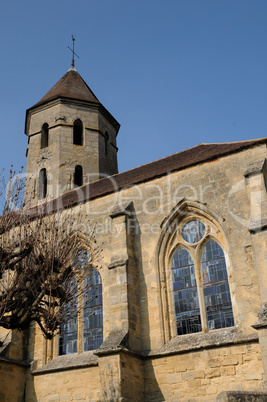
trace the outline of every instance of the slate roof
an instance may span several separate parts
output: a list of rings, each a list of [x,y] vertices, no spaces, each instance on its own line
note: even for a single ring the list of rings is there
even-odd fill
[[[120,190],[144,182],[152,180],[158,177],[163,176],[171,172],[178,171],[203,163],[210,162],[233,153],[240,152],[248,148],[263,144],[267,144],[267,137],[260,139],[237,142],[210,144],[200,144],[194,147],[174,154],[155,161],[124,172],[87,184],[82,187],[77,191],[73,190],[65,194],[58,199],[50,202],[48,208],[51,212],[57,210],[58,206],[65,207],[82,202],[85,202]]]
[[[59,98],[65,98],[101,104],[97,98],[89,87],[79,74],[75,68],[71,68],[44,96],[44,97],[31,108],[33,108]]]
[[[120,126],[118,122],[110,113],[100,102],[93,92],[80,75],[75,68],[71,68],[40,100],[26,111],[25,126],[25,134],[28,135],[29,122],[28,120],[29,112],[37,107],[45,104],[51,101],[58,99],[65,99],[75,101],[81,101],[86,102],[98,109],[103,113],[115,128],[118,134]]]

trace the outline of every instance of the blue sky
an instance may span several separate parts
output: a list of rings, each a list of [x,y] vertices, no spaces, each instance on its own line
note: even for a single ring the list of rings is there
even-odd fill
[[[11,163],[18,167],[26,164],[25,152],[27,145],[27,139],[24,133],[25,111],[39,100],[70,68],[71,53],[66,46],[71,46],[71,33],[76,37],[76,51],[80,57],[75,67],[102,103],[121,124],[118,140],[119,154],[119,170],[124,171],[201,143],[238,141],[266,136],[267,120],[267,0],[67,0],[10,0],[2,0],[0,7],[0,78],[1,146],[0,150],[1,166],[8,168]]]

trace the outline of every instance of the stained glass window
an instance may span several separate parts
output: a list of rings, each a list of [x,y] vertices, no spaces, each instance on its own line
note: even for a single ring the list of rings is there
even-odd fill
[[[193,220],[191,221],[185,225],[182,231],[182,235],[183,239],[189,243],[196,243],[200,241],[202,239],[205,234],[206,230],[205,226],[201,221],[197,220]]]
[[[186,249],[179,247],[173,256],[171,263],[173,286],[174,300],[177,330],[177,334],[180,335],[192,333],[201,331],[201,322],[196,282],[195,267],[191,255]]]
[[[216,236],[219,231],[210,223],[204,223],[197,219],[192,219],[183,226],[180,239],[179,244],[172,256],[171,265],[172,284],[177,334],[182,335],[203,331],[224,328],[234,326],[234,320],[226,263],[223,248],[214,240],[207,237],[211,235]]]
[[[76,289],[77,297],[75,298],[75,302],[66,306],[66,308],[69,312],[71,318],[68,321],[68,316],[66,316],[66,321],[60,325],[59,351],[59,354],[62,355],[66,354],[77,353],[78,335],[78,294],[77,281],[73,278],[72,283],[75,293],[75,287]]]
[[[84,301],[83,318],[83,333],[84,351],[93,350],[99,348],[103,341],[103,322],[102,299],[102,286],[100,274],[98,272],[95,268],[92,268],[87,276],[85,280],[85,288],[83,294]]]
[[[203,289],[208,323],[208,329],[215,329],[229,327],[234,325],[234,320],[229,286],[224,253],[219,244],[213,240],[209,240],[202,252],[201,260],[202,270]]]
[[[66,354],[77,353],[78,349],[78,339],[83,338],[83,351],[94,350],[100,347],[103,341],[103,329],[102,286],[101,277],[99,273],[95,268],[91,268],[82,283],[78,285],[75,281],[73,286],[77,286],[77,294],[76,302],[66,308],[70,308],[70,319],[67,318],[66,322],[61,324],[60,328],[59,351],[59,355]],[[90,261],[90,253],[86,250],[80,250],[77,254],[74,263],[77,269],[86,269]],[[82,315],[82,333],[81,330],[81,325],[78,325],[78,309]],[[82,293],[82,297],[78,296]]]

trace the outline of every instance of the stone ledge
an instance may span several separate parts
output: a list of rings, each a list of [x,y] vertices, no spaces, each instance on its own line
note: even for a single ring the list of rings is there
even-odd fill
[[[150,351],[147,355],[149,357],[157,357],[174,354],[181,353],[186,353],[192,351],[205,349],[219,347],[227,345],[244,343],[253,342],[258,342],[258,334],[245,335],[241,332],[234,328],[224,329],[214,330],[207,333],[201,333],[177,336],[171,340],[159,350],[154,350]]]
[[[49,362],[44,366],[38,369],[31,372],[34,375],[44,374],[54,372],[68,370],[93,366],[98,366],[98,359],[92,351],[87,351],[89,352],[84,352],[80,354],[75,354],[59,356],[55,358]]]
[[[251,222],[249,228],[249,232],[253,234],[254,234],[261,231],[267,230],[267,219],[262,219],[262,220]]]
[[[120,351],[129,351],[128,346],[128,338],[129,334],[127,330],[118,330],[110,333],[107,337],[102,344],[99,349],[94,352],[97,356],[106,355],[116,353]]]
[[[264,172],[266,169],[266,164],[267,166],[266,159],[260,159],[262,160],[255,161],[249,164],[244,172],[244,176],[246,177],[254,174],[258,174]]]
[[[267,303],[266,303],[264,304],[263,304],[259,313],[259,318],[257,322],[252,325],[253,328],[257,329],[266,328],[267,326]]]
[[[133,201],[130,201],[132,202],[117,205],[112,211],[111,210],[110,216],[112,219],[118,216],[122,216],[124,215],[128,216],[132,216],[134,210]]]
[[[0,357],[0,366],[1,364],[1,363],[6,364],[11,364],[19,366],[26,368],[30,367],[30,364],[29,363],[24,361],[20,361],[13,359],[6,358]]]
[[[128,259],[125,259],[121,260],[117,260],[113,262],[112,262],[108,265],[108,269],[114,269],[120,266],[126,266],[127,268],[128,263]]]

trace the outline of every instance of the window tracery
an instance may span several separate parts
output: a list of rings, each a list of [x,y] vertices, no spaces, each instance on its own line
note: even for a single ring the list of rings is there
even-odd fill
[[[212,225],[193,217],[182,222],[177,234],[177,243],[172,251],[170,264],[172,281],[172,291],[177,335],[181,335],[233,326],[234,321],[228,277],[224,252],[220,244]]]

